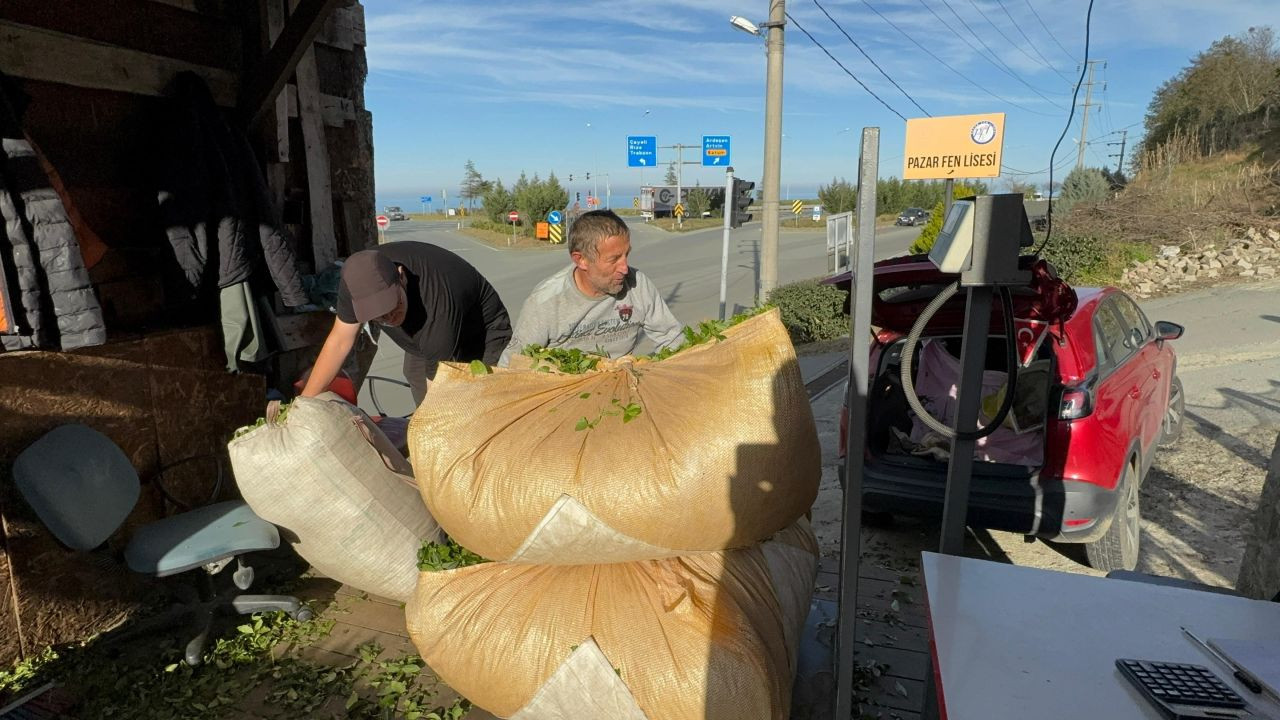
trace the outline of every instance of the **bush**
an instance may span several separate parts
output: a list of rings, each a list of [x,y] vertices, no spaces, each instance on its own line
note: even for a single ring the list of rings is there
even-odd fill
[[[779,308],[782,322],[787,328],[793,342],[800,343],[839,338],[849,333],[849,316],[844,312],[845,292],[834,286],[821,284],[816,280],[806,280],[777,287],[769,294],[768,302]]]
[[[1082,234],[1071,234],[1055,232],[1049,243],[1041,252],[1041,256],[1054,265],[1063,279],[1070,283],[1074,283],[1090,279],[1103,264],[1107,254],[1104,244],[1099,238]]]
[[[1106,200],[1110,193],[1111,185],[1101,171],[1095,168],[1080,167],[1072,170],[1067,176],[1063,183],[1060,199],[1055,210],[1059,212],[1065,212],[1078,203],[1097,203]]]

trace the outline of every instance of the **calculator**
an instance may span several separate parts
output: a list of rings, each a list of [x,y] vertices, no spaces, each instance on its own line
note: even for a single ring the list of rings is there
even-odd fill
[[[1192,664],[1131,659],[1116,659],[1116,666],[1127,679],[1140,689],[1145,696],[1170,720],[1222,720],[1236,718],[1255,718],[1247,709],[1244,699],[1206,667]]]

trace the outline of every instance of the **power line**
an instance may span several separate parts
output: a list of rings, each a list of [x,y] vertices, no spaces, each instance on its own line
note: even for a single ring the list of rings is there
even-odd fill
[[[893,113],[905,122],[908,119],[881,98],[847,68],[801,25],[788,13],[786,13],[786,18],[799,29],[820,49],[848,75],[873,97]]]
[[[895,81],[880,66],[844,29],[817,0],[813,0],[814,3],[869,62],[914,105],[923,113],[927,116],[932,117],[930,113],[926,110],[908,93]]]
[[[993,22],[988,14],[980,8],[975,0],[967,0],[973,7],[987,22],[1008,44],[1019,52],[1031,62],[1040,64],[1052,71],[1058,74],[1069,83],[1069,79],[1062,75],[1059,71],[1046,61],[1040,60],[1033,57],[1028,53],[1017,43],[1013,40],[998,26]]]
[[[1058,40],[1052,31],[1050,31],[1039,14],[1029,0],[1023,0],[1027,5],[1044,31],[1048,34],[1051,39],[1063,52],[1068,58],[1075,62],[1075,58]]]
[[[1003,0],[995,0],[996,3],[1009,19],[1012,25],[1024,39],[1031,48],[1034,53],[1052,70],[1064,80],[1069,83],[1071,82],[1070,78],[1057,69],[1039,50],[1037,44],[1022,30],[1021,26],[1011,14],[1003,2]]]
[[[941,1],[961,23],[979,42],[987,51],[988,55],[983,56],[991,60],[995,66],[1028,88],[1034,93],[1056,107],[1065,109],[1062,105],[1050,99],[1026,81],[1000,60],[996,54],[968,24],[947,0]],[[973,48],[975,52],[981,54],[964,36],[957,32],[948,23],[947,27]],[[923,5],[940,20],[942,19],[922,0],[918,1]]]
[[[1073,89],[1071,110],[1061,134],[1050,155],[1049,186],[1049,200],[1046,216],[1046,237],[1036,249],[1034,254],[1038,256],[1048,244],[1052,236],[1053,218],[1053,169],[1056,153],[1062,141],[1067,134],[1073,120],[1080,87],[1084,80],[1085,73],[1089,62],[1089,57],[1091,18],[1094,0],[1089,0],[1086,16],[1084,52],[1084,62],[1081,67],[1079,76]]]
[[[1054,118],[1054,114],[1034,110],[1002,97],[996,94],[984,86],[980,85],[939,57],[887,17],[866,0],[861,1],[883,20],[940,64],[962,79],[993,98],[1002,102],[1030,113]]]

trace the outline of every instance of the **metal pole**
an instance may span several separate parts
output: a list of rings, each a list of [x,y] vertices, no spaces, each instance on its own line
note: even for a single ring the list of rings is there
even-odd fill
[[[865,425],[869,380],[872,289],[873,285],[879,128],[863,128],[858,183],[858,229],[855,252],[851,258],[850,317],[851,333],[847,398],[850,419],[846,436],[845,483],[843,491],[839,609],[835,653],[836,688],[832,718],[843,719],[852,717],[854,652],[860,556],[863,468],[866,438]]]
[[[683,164],[682,157],[683,144],[677,143],[675,147],[677,151],[677,180],[676,205],[682,205],[682,168]],[[682,227],[683,213],[677,214],[677,225]]]
[[[731,228],[731,204],[733,199],[734,171],[731,166],[726,168],[725,200],[723,213],[723,220],[722,261],[720,279],[719,310],[719,320],[724,321],[727,316],[727,281]]]
[[[951,208],[954,201],[954,180],[949,178],[944,181],[944,218]]]
[[[970,432],[976,430],[982,391],[982,380],[986,356],[994,289],[990,286],[969,287],[963,334],[954,430]],[[971,479],[975,441],[957,438],[951,442],[951,452],[944,495],[944,503],[939,553],[958,555],[962,551]]]
[[[764,300],[777,284],[779,225],[779,196],[781,152],[783,78],[783,26],[785,22],[785,0],[770,0],[769,26],[767,40],[767,80],[765,106],[765,147],[762,185],[763,211],[759,300]]]

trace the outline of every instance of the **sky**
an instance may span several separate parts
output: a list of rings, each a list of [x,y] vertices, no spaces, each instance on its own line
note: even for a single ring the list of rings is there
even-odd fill
[[[509,187],[522,172],[544,178],[553,172],[571,193],[611,195],[613,205],[629,205],[641,184],[661,184],[664,170],[627,167],[627,135],[656,135],[660,167],[676,159],[676,144],[698,146],[684,151],[684,162],[700,161],[703,135],[729,135],[736,176],[759,182],[763,167],[766,54],[764,40],[731,27],[729,17],[738,14],[758,24],[767,20],[771,0],[652,0],[648,2],[544,0],[365,0],[368,66],[366,105],[373,115],[377,202],[417,210],[423,195],[454,205],[468,159],[486,179],[500,179]],[[902,176],[905,118],[999,112],[1006,113],[1001,178],[986,181],[998,191],[1011,179],[1047,185],[1051,151],[1066,125],[1085,53],[1086,0],[788,0],[785,32],[781,198],[815,198],[818,186],[839,178],[855,181],[862,129],[879,127],[880,177]],[[1273,0],[1095,0],[1087,54],[1096,64],[1085,148],[1085,165],[1115,169],[1123,131],[1127,131],[1126,156],[1142,134],[1142,119],[1155,90],[1216,40],[1261,24],[1280,29],[1280,2]],[[1075,166],[1087,89],[1081,86],[1069,130],[1054,156],[1054,181],[1059,181]],[[683,184],[723,185],[723,169],[683,164]]]

